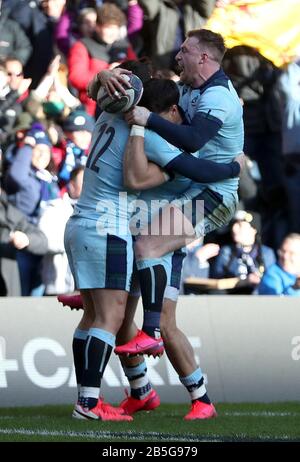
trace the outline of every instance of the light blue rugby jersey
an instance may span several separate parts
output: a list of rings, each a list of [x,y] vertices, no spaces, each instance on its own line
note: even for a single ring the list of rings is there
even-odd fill
[[[128,234],[128,221],[132,211],[130,204],[136,199],[138,193],[126,190],[123,184],[123,158],[129,134],[129,128],[121,114],[113,114],[103,113],[98,119],[95,125],[89,154],[84,173],[82,193],[74,209],[74,216],[80,216],[84,218],[98,220],[97,226],[103,227],[109,232],[117,235]]]
[[[206,159],[222,163],[229,163],[239,154],[243,151],[244,139],[243,113],[241,103],[237,94],[231,82],[221,69],[203,84],[200,88],[192,89],[186,85],[179,84],[180,98],[179,103],[185,114],[187,121],[191,122],[196,113],[201,113],[206,117],[213,118],[222,122],[222,126],[215,137],[207,142],[198,152],[199,158]],[[237,191],[239,178],[232,178],[219,182],[204,185],[220,193],[234,193]],[[194,188],[201,187],[205,184],[193,183]]]
[[[146,224],[150,223],[152,217],[157,213],[160,208],[169,203],[188,190],[192,183],[190,179],[176,173],[173,179],[157,187],[142,191],[139,195],[135,204],[135,208],[131,220],[131,226],[139,219],[139,229],[142,229]],[[182,150],[172,145],[159,135],[151,130],[147,129],[145,131],[145,152],[149,160],[163,167],[164,167],[172,160],[181,154]]]

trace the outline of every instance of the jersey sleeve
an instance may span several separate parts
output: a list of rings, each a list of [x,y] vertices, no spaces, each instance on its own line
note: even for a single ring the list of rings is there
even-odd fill
[[[164,167],[181,154],[182,154],[182,150],[176,147],[154,132],[150,130],[146,129],[145,132],[145,153],[149,160],[157,164],[162,167]]]
[[[216,122],[221,127],[228,116],[228,114],[232,107],[231,99],[229,97],[230,93],[225,88],[221,87],[213,87],[209,88],[201,95],[196,112],[197,115],[202,115],[205,119],[209,119]]]
[[[190,152],[194,152],[202,148],[208,142],[215,137],[222,127],[225,120],[231,112],[232,108],[232,103],[229,91],[223,87],[216,86],[209,88],[198,98],[196,110],[192,119],[189,125],[184,124],[180,125],[176,125],[164,119],[157,114],[151,113],[146,125],[174,145],[181,149]]]

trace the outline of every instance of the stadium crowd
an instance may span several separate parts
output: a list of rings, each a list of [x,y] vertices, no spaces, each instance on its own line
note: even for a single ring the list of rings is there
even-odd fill
[[[177,71],[174,58],[188,31],[203,26],[221,2],[214,0],[119,0],[113,1],[19,0],[2,0],[0,12],[0,137],[1,159],[1,248],[0,296],[18,295],[29,296],[53,295],[71,292],[74,287],[63,244],[64,227],[81,192],[82,179],[93,128],[100,111],[95,102],[87,96],[87,86],[97,72],[113,68],[127,59],[146,58],[152,61],[154,75],[177,79]],[[241,282],[231,293],[300,295],[300,61],[295,60],[284,67],[278,68],[255,49],[242,44],[228,50],[223,61],[223,69],[232,81],[243,104],[245,132],[244,150],[248,157],[247,165],[241,176],[239,191],[239,210],[230,225],[207,235],[205,239],[189,246],[184,264],[183,279],[192,276],[219,279],[237,277]]]

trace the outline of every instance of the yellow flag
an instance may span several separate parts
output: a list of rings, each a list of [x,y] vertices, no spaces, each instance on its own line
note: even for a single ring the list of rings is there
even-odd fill
[[[294,60],[295,58],[300,56],[300,0],[248,0],[240,1],[236,0],[225,6],[216,7],[212,15],[205,25],[206,28],[219,33],[224,37],[227,47],[231,48],[238,45],[247,45],[257,49],[260,53],[279,67]]]

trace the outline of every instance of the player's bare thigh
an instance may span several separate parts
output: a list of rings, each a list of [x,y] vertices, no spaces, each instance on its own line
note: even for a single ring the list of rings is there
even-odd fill
[[[152,220],[148,227],[142,230],[141,234],[137,239],[135,245],[135,254],[137,259],[146,258],[158,258],[166,254],[182,247],[195,240],[197,236],[191,223],[185,216],[178,207],[171,205],[166,205]]]

